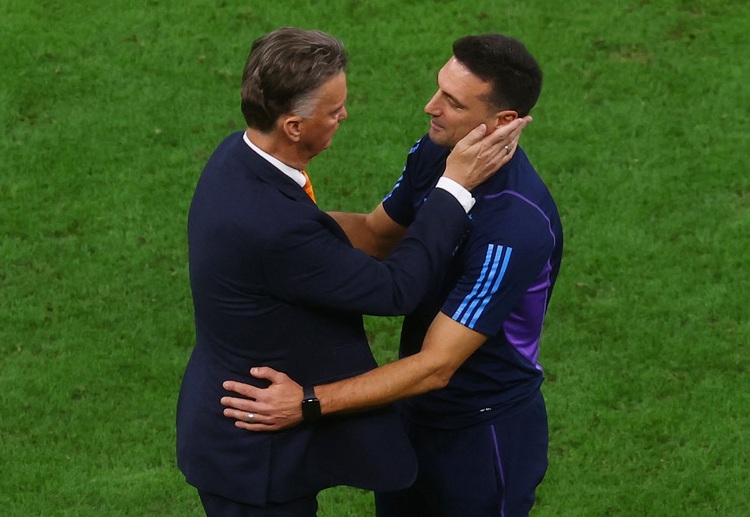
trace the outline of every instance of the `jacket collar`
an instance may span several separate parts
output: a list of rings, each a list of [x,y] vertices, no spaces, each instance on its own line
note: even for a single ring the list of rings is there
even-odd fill
[[[312,202],[303,189],[297,183],[252,149],[244,142],[243,136],[244,132],[237,132],[233,137],[233,150],[245,166],[248,174],[252,175],[261,181],[276,188],[288,197],[296,200]]]

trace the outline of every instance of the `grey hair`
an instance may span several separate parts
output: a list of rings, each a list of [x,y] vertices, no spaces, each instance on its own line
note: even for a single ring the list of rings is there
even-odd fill
[[[322,31],[301,29],[292,27],[282,27],[257,39],[253,44],[244,69],[241,92],[243,115],[249,127],[265,132],[271,131],[280,116],[291,113],[306,117],[312,116],[316,105],[313,101],[318,89],[328,80],[345,71],[348,61],[348,56],[341,42]]]

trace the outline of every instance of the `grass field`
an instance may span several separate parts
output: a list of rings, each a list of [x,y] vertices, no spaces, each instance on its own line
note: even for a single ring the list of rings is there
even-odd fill
[[[225,135],[242,127],[238,101],[241,70],[252,39],[283,24],[322,29],[342,38],[350,52],[348,116],[333,144],[310,168],[322,208],[369,211],[398,177],[408,147],[428,129],[422,108],[435,88],[435,73],[450,55],[450,43],[461,35],[494,31],[522,38],[545,70],[545,89],[522,143],[555,195],[566,227],[566,255],[544,336],[542,358],[551,429],[550,471],[540,490],[534,516],[750,516],[747,476],[750,468],[749,318],[746,293],[750,290],[750,189],[747,122],[750,117],[750,3],[731,0],[465,2],[450,0],[327,0],[324,7],[313,1],[71,0],[67,2],[0,0],[0,124],[0,466],[0,516],[200,516],[202,512],[195,491],[185,483],[174,461],[174,410],[180,379],[194,340],[187,274],[185,218],[195,181],[210,152]],[[322,517],[373,515],[371,495],[359,490],[338,487],[320,495]],[[399,320],[367,318],[368,330],[379,361],[394,359]]]

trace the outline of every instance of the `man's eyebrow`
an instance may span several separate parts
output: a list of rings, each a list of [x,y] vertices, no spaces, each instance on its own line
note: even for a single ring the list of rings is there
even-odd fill
[[[441,89],[441,90],[446,97],[447,97],[455,104],[459,107],[465,107],[465,105],[456,98],[456,97]]]

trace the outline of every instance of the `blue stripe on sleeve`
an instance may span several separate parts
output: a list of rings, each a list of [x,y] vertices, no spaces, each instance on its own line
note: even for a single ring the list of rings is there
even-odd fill
[[[482,269],[470,293],[466,296],[453,315],[453,319],[470,328],[474,326],[485,310],[491,298],[498,290],[507,269],[513,248],[489,244],[486,253]]]
[[[399,188],[403,179],[403,173],[398,179],[396,183],[392,189],[383,199],[383,201],[384,201],[390,198],[395,190]]]

